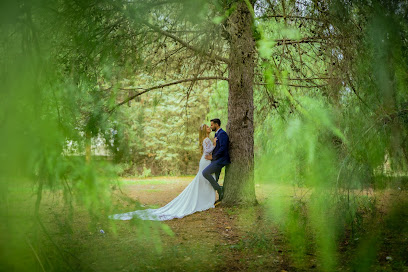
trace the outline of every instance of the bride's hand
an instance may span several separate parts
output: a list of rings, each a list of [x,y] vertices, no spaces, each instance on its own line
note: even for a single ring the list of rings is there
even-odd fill
[[[214,147],[216,144],[217,138],[215,137],[213,140]]]

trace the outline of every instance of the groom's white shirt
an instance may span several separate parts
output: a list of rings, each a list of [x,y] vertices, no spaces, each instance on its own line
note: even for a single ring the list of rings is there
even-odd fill
[[[221,128],[220,126],[220,128],[214,133],[218,133],[218,132]]]

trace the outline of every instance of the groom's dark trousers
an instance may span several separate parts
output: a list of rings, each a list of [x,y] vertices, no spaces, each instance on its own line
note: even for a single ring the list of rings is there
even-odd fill
[[[211,184],[215,190],[220,191],[220,186],[218,182],[221,171],[222,168],[230,163],[230,159],[228,150],[229,148],[229,138],[226,132],[221,129],[219,129],[215,136],[217,139],[216,147],[213,151],[212,160],[211,164],[204,169],[202,174]],[[216,180],[212,175],[214,172]]]

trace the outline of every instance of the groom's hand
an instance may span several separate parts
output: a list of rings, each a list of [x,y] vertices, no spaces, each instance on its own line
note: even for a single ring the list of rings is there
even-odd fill
[[[212,155],[207,155],[206,154],[205,159],[210,160],[212,160]]]

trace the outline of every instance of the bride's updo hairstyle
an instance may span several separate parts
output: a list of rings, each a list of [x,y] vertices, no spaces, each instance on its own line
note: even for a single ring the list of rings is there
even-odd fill
[[[207,136],[207,130],[208,126],[206,124],[202,124],[199,129],[199,145],[201,153],[202,155],[203,153],[203,141]]]

